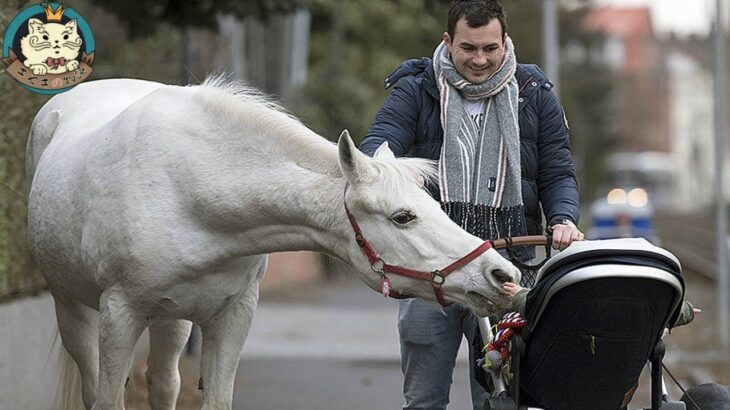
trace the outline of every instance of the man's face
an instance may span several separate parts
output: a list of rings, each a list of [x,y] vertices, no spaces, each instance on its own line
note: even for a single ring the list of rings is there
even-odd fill
[[[455,25],[453,40],[446,31],[442,37],[451,55],[452,60],[456,69],[465,79],[474,84],[479,84],[485,81],[500,67],[504,53],[504,40],[500,23],[498,19],[493,19],[486,25],[476,28],[469,27],[464,16]]]

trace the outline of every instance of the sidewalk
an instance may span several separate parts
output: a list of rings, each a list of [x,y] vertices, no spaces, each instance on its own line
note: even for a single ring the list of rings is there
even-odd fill
[[[398,302],[373,291],[357,279],[340,278],[331,283],[312,284],[289,290],[286,294],[273,297],[262,296],[255,314],[251,330],[241,358],[291,358],[302,357],[324,359],[370,360],[400,362],[399,342],[397,328]],[[462,349],[459,356],[460,361],[467,361],[466,350]]]
[[[383,297],[355,278],[341,278],[332,283],[326,282],[301,285],[296,288],[262,295],[238,369],[233,409],[253,408],[258,410],[291,408],[293,402],[298,410],[357,410],[399,408],[402,398],[402,381],[397,330],[397,301]],[[52,297],[45,292],[38,296],[26,298],[0,305],[0,409],[50,409],[57,382],[54,377],[59,340],[52,346],[56,326]],[[466,358],[462,353],[455,375],[451,409],[469,408]],[[198,360],[195,356],[183,360],[190,369],[190,394],[197,395]],[[138,345],[137,364],[144,363],[147,337],[143,335]]]
[[[37,296],[32,296],[0,304],[0,409],[49,409],[56,391],[57,381],[55,377],[60,338],[54,342],[56,331],[56,321],[52,298],[49,293],[44,292]]]
[[[292,408],[300,410],[363,410],[399,408],[402,400],[402,387],[397,330],[397,302],[383,297],[354,278],[342,278],[330,283],[300,285],[292,289],[262,295],[238,369],[234,397],[234,409],[278,410]],[[55,390],[54,369],[56,352],[49,353],[55,329],[52,298],[47,292],[39,296],[26,298],[0,305],[0,409],[48,409]],[[667,363],[677,375],[684,379],[692,369],[706,369],[721,383],[728,384],[726,360],[700,360],[689,353],[704,353],[703,344],[712,339],[715,310],[707,294],[714,290],[714,283],[694,280],[688,290],[688,299],[703,301],[706,311],[690,326],[676,329],[668,341],[670,345]],[[462,348],[452,384],[450,409],[470,409],[467,375],[468,364]],[[189,356],[182,360],[187,370],[184,388],[192,399],[199,400],[197,388],[199,358]],[[146,337],[142,337],[138,349],[139,362],[143,363]],[[645,404],[647,397],[641,390],[632,408]],[[670,383],[673,399],[682,394]],[[194,406],[179,406],[180,410],[198,408]],[[644,379],[644,392],[649,386]]]
[[[402,403],[402,378],[397,327],[398,304],[396,300],[385,298],[355,278],[340,278],[333,282],[302,286],[283,293],[262,296],[238,367],[233,409],[276,410],[294,408],[301,410],[352,410],[399,409]],[[468,380],[467,355],[464,342],[457,363],[451,393],[450,409],[470,409],[471,405]]]

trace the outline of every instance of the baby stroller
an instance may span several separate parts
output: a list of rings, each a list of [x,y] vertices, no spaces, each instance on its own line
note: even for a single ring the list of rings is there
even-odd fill
[[[651,369],[651,410],[685,409],[684,403],[671,401],[666,393],[662,375],[663,343],[661,339],[664,331],[677,317],[685,293],[679,260],[671,253],[640,238],[595,241],[575,242],[566,250],[550,259],[539,269],[536,284],[527,296],[524,316],[528,325],[511,337],[510,365],[505,369],[498,356],[483,366],[487,372],[487,388],[492,394],[485,404],[485,410],[517,410],[526,409],[579,410],[584,409],[609,410],[626,409],[625,397],[635,387],[643,367],[649,361]],[[488,318],[480,321],[480,329],[485,345],[492,339]]]

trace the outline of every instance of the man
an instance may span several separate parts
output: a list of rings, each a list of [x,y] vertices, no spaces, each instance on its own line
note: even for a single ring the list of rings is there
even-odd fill
[[[386,89],[395,86],[378,113],[360,148],[370,156],[386,140],[397,157],[406,155],[439,160],[439,187],[430,187],[431,192],[454,221],[473,234],[484,239],[542,233],[541,206],[553,236],[553,248],[564,249],[573,241],[583,239],[583,234],[574,226],[578,219],[578,195],[565,116],[549,81],[537,66],[517,64],[512,42],[508,35],[504,9],[494,0],[452,1],[448,12],[447,29],[432,59],[407,60],[386,79]],[[446,409],[453,370],[462,335],[473,341],[477,327],[476,317],[468,310],[456,305],[444,308],[432,302],[408,299],[400,303],[398,327],[401,341],[402,369],[404,373],[404,409]],[[472,400],[475,409],[481,409],[487,394],[471,375]],[[534,249],[524,249],[517,253],[523,261],[534,257]],[[475,352],[470,352],[470,362],[474,362]]]

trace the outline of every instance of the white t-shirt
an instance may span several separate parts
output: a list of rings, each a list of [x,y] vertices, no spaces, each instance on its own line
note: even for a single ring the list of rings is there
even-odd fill
[[[472,119],[477,130],[477,131],[481,132],[483,124],[484,110],[485,99],[473,100],[469,100],[462,98],[463,105],[466,111]]]

